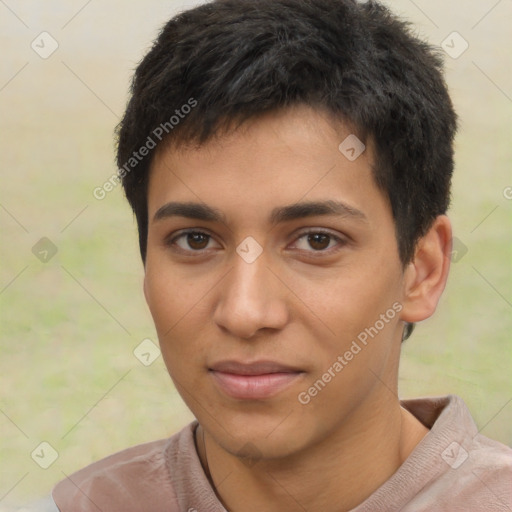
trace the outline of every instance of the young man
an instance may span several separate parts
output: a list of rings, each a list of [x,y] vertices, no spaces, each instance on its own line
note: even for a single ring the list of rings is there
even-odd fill
[[[137,69],[128,106],[119,130],[118,162],[123,185],[138,222],[140,249],[145,268],[144,290],[171,378],[197,420],[170,438],[133,447],[88,466],[56,485],[52,496],[61,512],[112,511],[192,512],[357,511],[511,511],[512,450],[479,434],[463,401],[455,396],[399,401],[397,390],[400,347],[415,323],[433,315],[449,272],[452,233],[447,213],[456,119],[442,75],[440,58],[434,50],[411,35],[407,26],[375,2],[359,3],[349,0],[220,0],[186,11],[169,22]]]

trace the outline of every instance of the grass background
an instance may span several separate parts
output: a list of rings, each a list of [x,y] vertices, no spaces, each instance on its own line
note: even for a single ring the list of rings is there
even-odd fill
[[[133,349],[145,338],[157,339],[142,293],[142,268],[138,255],[135,223],[118,187],[100,202],[91,193],[115,172],[112,132],[125,106],[129,77],[161,25],[187,3],[175,1],[123,2],[119,1],[5,0],[0,1],[0,42],[3,52],[0,73],[0,148],[1,170],[0,205],[0,512],[47,494],[57,480],[90,462],[131,445],[171,435],[192,419],[171,383],[161,358],[146,368],[133,355]],[[484,435],[512,444],[511,335],[512,287],[512,200],[505,199],[503,190],[512,184],[511,114],[512,110],[511,40],[508,22],[512,14],[511,1],[482,0],[470,4],[461,0],[400,0],[386,3],[413,22],[419,34],[437,45],[456,30],[469,42],[469,49],[457,59],[446,58],[447,78],[460,119],[451,215],[456,235],[468,251],[452,268],[448,286],[435,317],[421,324],[404,347],[401,368],[400,392],[403,397],[456,393],[465,399]],[[60,43],[57,51],[44,61],[30,48],[30,43],[44,29]],[[59,452],[58,460],[46,471],[36,465],[29,454],[44,440]],[[32,255],[32,246],[43,237],[51,239],[59,252],[45,264]]]

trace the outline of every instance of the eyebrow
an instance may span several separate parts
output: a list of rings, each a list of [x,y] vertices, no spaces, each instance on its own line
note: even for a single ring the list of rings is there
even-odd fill
[[[363,212],[351,206],[339,201],[329,200],[323,201],[315,201],[301,202],[285,206],[274,208],[269,217],[269,221],[272,225],[307,217],[323,215],[334,215],[340,217],[346,217],[353,218],[357,220],[367,221],[367,218]],[[153,218],[153,222],[175,216],[179,216],[197,220],[226,223],[226,216],[218,209],[202,203],[188,202],[169,202],[158,209]]]

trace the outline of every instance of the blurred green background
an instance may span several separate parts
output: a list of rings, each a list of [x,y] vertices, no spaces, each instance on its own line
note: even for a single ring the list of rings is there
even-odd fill
[[[171,435],[192,419],[173,386],[160,357],[147,368],[132,353],[144,338],[157,339],[142,293],[142,266],[139,259],[135,224],[119,186],[100,202],[91,193],[115,172],[113,130],[124,110],[131,73],[160,28],[169,17],[193,2],[51,0],[46,2],[1,0],[0,5],[0,41],[2,49],[0,76],[1,139],[0,237],[0,511],[6,511],[48,493],[55,482],[92,461],[129,446]],[[435,316],[419,326],[404,347],[400,383],[402,397],[456,393],[467,402],[482,433],[510,445],[512,441],[511,337],[512,287],[512,198],[512,146],[511,1],[455,1],[400,0],[386,3],[413,22],[420,36],[439,46],[446,38],[454,53],[461,50],[465,42],[450,35],[456,30],[470,46],[457,58],[446,56],[447,79],[460,120],[451,216],[459,250],[444,297]],[[48,442],[60,455],[46,471],[34,462],[41,442]],[[45,263],[32,254],[33,246],[43,237],[49,238],[59,251]],[[52,39],[38,34],[46,30],[59,45],[53,54],[42,59],[31,46],[32,40],[40,53],[51,50]]]

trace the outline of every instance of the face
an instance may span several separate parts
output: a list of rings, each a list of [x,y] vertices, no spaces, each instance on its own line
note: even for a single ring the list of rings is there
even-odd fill
[[[399,258],[390,204],[374,183],[371,171],[373,157],[370,145],[355,161],[347,158],[337,147],[351,132],[346,127],[333,125],[326,117],[303,106],[257,118],[235,132],[198,147],[166,148],[156,155],[151,169],[148,197],[149,218],[145,284],[146,298],[158,332],[162,354],[170,374],[183,399],[209,435],[228,452],[235,454],[252,445],[262,457],[280,457],[301,451],[349,426],[354,418],[372,418],[390,395],[388,387],[396,386],[397,363],[403,325],[400,314],[403,291],[403,269]]]

